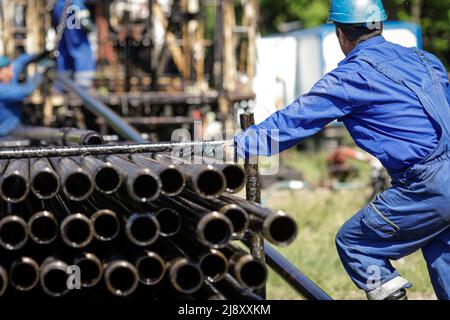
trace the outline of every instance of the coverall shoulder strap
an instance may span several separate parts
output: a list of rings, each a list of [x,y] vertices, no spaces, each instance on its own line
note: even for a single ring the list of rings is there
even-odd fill
[[[437,75],[430,62],[424,54],[418,49],[413,49],[414,51],[410,54],[415,54],[421,59],[417,62],[423,64],[432,81],[423,81],[419,86],[403,76],[402,76],[400,72],[396,72],[394,68],[382,62],[378,61],[374,57],[367,55],[361,55],[358,59],[367,63],[377,71],[393,81],[410,89],[417,97],[426,111],[441,128],[442,132],[441,140],[445,141],[444,143],[450,142],[450,109],[444,92],[441,86]]]

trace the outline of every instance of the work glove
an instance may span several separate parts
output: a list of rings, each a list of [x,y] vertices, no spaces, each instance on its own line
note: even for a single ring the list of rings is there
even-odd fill
[[[55,67],[55,62],[52,60],[48,58],[41,60],[37,65],[37,73],[40,74],[45,74],[51,69]]]

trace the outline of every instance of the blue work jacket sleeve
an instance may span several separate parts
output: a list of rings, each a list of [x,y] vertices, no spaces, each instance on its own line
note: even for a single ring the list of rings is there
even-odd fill
[[[246,131],[240,134],[235,137],[235,143],[237,154],[242,158],[246,158],[257,155],[264,156],[270,156],[276,154],[294,146],[304,138],[313,135],[318,132],[329,123],[334,120],[342,118],[349,114],[352,107],[347,92],[344,73],[336,71],[328,74],[317,83],[308,94],[301,96],[288,106],[272,115],[260,124],[249,127]]]
[[[14,75],[13,82],[17,82],[18,79],[21,73],[23,72],[27,65],[31,63],[34,59],[36,55],[24,54],[22,54],[17,58],[13,61],[12,66],[13,64],[13,71]]]
[[[21,101],[30,96],[37,88],[43,81],[43,77],[41,74],[37,74],[29,80],[23,84],[16,84],[18,83],[10,84],[4,84],[0,86],[0,101],[4,103],[10,103],[14,102]]]

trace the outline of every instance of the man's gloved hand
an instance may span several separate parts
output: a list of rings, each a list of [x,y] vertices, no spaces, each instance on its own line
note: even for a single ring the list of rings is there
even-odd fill
[[[46,73],[51,69],[55,67],[55,62],[52,60],[47,58],[40,61],[37,65],[37,73],[41,74],[45,74]]]
[[[39,62],[45,59],[54,59],[54,52],[52,49],[51,51],[46,49],[35,55],[32,61],[33,62]]]

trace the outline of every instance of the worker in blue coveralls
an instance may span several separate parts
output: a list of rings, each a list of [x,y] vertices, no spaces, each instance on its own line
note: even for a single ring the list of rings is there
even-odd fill
[[[22,54],[16,60],[12,61],[6,56],[0,56],[0,137],[11,134],[16,130],[20,130],[21,124],[21,114],[24,100],[28,97],[43,83],[44,75],[55,63],[47,57],[51,54],[47,51],[43,51],[45,52],[35,55]],[[29,64],[34,62],[38,62],[37,73],[30,79],[22,83],[19,81],[22,73]]]
[[[267,156],[294,146],[301,140],[316,133],[329,123],[337,119],[343,122],[358,146],[377,157],[387,169],[392,179],[392,187],[385,191],[343,225],[336,237],[337,249],[343,265],[357,287],[365,291],[370,300],[395,300],[406,299],[406,289],[413,285],[395,270],[390,261],[399,259],[421,249],[427,263],[432,283],[439,299],[450,299],[450,90],[448,77],[444,66],[436,56],[416,48],[406,48],[387,41],[382,36],[383,22],[388,18],[381,0],[331,0],[329,21],[334,22],[340,45],[346,57],[335,70],[327,74],[306,94],[300,97],[284,109],[275,113],[260,124],[253,126],[235,138],[236,151],[241,158],[259,155]]]
[[[66,74],[70,77],[73,77],[74,81],[80,86],[87,89],[92,86],[96,65],[91,46],[89,42],[88,35],[93,29],[93,25],[89,11],[84,0],[57,0],[53,12],[53,19],[56,26],[60,23],[64,15],[65,8],[67,11],[67,19],[63,35],[58,47],[57,64],[57,71]]]

